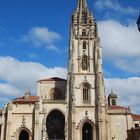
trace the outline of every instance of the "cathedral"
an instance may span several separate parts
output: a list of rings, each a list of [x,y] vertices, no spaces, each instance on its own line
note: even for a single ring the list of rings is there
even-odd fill
[[[37,81],[37,96],[32,96],[29,90],[26,90],[24,96],[13,100],[4,107],[0,112],[0,140],[131,140],[131,129],[139,129],[140,121],[140,115],[136,115],[131,112],[130,108],[124,107],[117,105],[117,95],[112,91],[106,99],[102,64],[102,49],[100,46],[100,40],[98,32],[97,22],[95,20],[92,12],[88,8],[86,0],[78,0],[77,9],[72,13],[70,29],[69,57],[68,64],[68,70],[67,79],[62,79],[58,77],[55,77],[44,79]],[[132,140],[139,140],[140,140],[140,133],[138,133],[136,138]]]

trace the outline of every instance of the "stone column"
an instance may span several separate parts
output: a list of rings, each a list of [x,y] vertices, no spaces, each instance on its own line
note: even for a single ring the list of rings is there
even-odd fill
[[[67,135],[67,126],[68,128],[67,124],[68,125],[66,121],[65,124],[64,130],[65,140],[68,140]]]
[[[6,135],[5,133],[6,139],[4,140],[11,140],[11,127],[12,113],[12,104],[8,104],[7,107],[7,116],[6,129],[6,133],[5,131]]]
[[[39,130],[39,103],[36,103],[35,105],[34,116],[35,120],[34,118],[34,140],[39,140],[40,139],[39,136],[40,131]]]
[[[73,122],[72,122],[72,140],[76,140],[76,135],[78,135],[74,133],[76,132],[75,125],[77,123]]]
[[[41,139],[44,140],[48,140],[48,137],[46,125],[46,120],[45,116],[47,115],[44,115],[44,118],[42,123],[42,127],[41,134],[42,132],[41,137]],[[46,112],[46,111],[45,110],[45,112]]]
[[[2,114],[2,121],[1,134],[0,140],[4,140],[4,135],[5,123],[5,109]]]

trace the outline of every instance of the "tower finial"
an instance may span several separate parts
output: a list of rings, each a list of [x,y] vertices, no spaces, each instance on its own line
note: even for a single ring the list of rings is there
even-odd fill
[[[85,0],[78,0],[77,12],[89,11],[88,10],[87,1]]]
[[[77,9],[78,19],[79,23],[82,23],[86,24],[89,20],[89,18],[91,22],[91,13],[90,13],[87,5],[87,1],[85,0],[78,0],[78,4]]]
[[[31,97],[30,89],[28,87],[25,91],[25,98],[29,98],[30,95]]]

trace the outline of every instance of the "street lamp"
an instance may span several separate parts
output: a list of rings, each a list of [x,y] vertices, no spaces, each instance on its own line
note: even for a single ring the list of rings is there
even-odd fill
[[[137,21],[138,30],[140,31],[140,13]]]

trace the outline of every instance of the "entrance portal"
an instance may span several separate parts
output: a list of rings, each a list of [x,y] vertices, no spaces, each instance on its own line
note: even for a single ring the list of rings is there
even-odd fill
[[[86,122],[83,126],[82,131],[82,140],[93,140],[93,128],[90,123]]]
[[[19,137],[19,140],[29,140],[29,133],[25,130],[21,130]]]
[[[64,129],[65,122],[65,118],[64,116],[60,111],[56,110],[54,111],[53,111],[48,115],[46,123],[47,130],[48,134],[49,140],[65,140]]]

